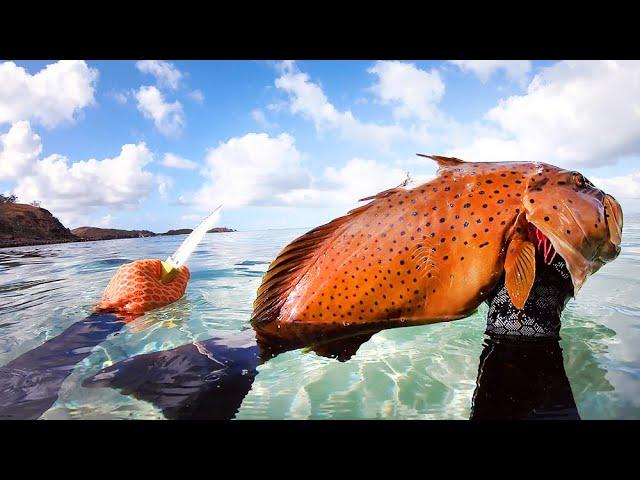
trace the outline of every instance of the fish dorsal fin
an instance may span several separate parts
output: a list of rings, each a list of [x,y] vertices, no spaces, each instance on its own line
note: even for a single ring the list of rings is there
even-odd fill
[[[403,182],[396,187],[389,189],[385,190],[374,195],[359,199],[359,201],[364,201],[385,198],[398,192],[405,191],[405,187],[408,185],[411,180],[409,173],[407,173],[407,176]],[[348,212],[349,214],[353,213],[359,209],[355,209]],[[368,205],[363,206],[367,207]]]
[[[417,155],[425,158],[429,158],[437,162],[440,168],[447,167],[452,167],[467,163],[463,160],[453,157],[447,157],[435,155],[427,155],[418,153]]]
[[[531,241],[519,239],[513,239],[509,244],[507,251],[504,268],[505,268],[505,285],[510,298],[514,306],[520,310],[523,309],[534,282],[535,276],[535,247]]]
[[[317,227],[294,240],[283,249],[269,267],[263,278],[262,283],[258,290],[251,319],[252,325],[269,322],[277,319],[281,309],[289,295],[316,260],[331,244],[337,236],[336,232],[344,225],[352,221],[379,201],[392,195],[406,191],[399,187],[397,187],[367,198],[374,200],[350,211],[345,216],[339,217],[324,225]]]

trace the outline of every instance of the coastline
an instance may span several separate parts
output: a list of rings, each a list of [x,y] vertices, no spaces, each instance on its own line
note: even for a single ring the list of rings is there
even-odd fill
[[[11,241],[5,240],[0,241],[0,251],[4,249],[23,247],[61,244],[72,243],[96,242],[140,238],[152,238],[164,236],[169,236],[186,235],[188,234],[164,234],[156,234],[152,236],[141,236],[137,237],[133,236],[129,237],[93,239],[89,238],[65,239],[28,239]],[[237,232],[237,230],[230,229],[226,231],[208,232],[206,233],[230,233]]]
[[[141,238],[174,235],[182,235],[191,233],[193,229],[173,229],[163,233],[158,233],[148,230],[131,230],[85,226],[70,229],[63,225],[50,211],[38,206],[11,202],[0,203],[0,249],[7,248],[93,241],[111,240],[127,238]],[[214,227],[206,233],[213,233],[232,232],[237,230],[226,227]]]
[[[12,241],[4,241],[0,243],[0,250],[7,248],[14,248],[28,246],[35,246],[56,244],[75,243],[88,241],[89,240],[81,239],[76,240],[68,239],[56,239],[46,240],[28,239],[30,240],[18,241],[20,240]]]

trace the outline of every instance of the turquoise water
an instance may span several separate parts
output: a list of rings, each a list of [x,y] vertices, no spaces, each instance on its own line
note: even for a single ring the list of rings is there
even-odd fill
[[[356,419],[363,418],[468,419],[483,345],[486,306],[470,318],[450,323],[382,331],[362,346],[351,360],[343,363],[299,350],[288,352],[258,367],[258,374],[236,417],[240,419]],[[287,242],[301,234],[302,230],[263,231],[208,234],[188,262],[192,275],[184,299],[137,319],[99,345],[63,383],[58,401],[42,415],[42,419],[160,419],[164,416],[155,406],[106,388],[91,389],[80,386],[83,379],[116,362],[141,353],[168,349],[187,343],[212,337],[218,331],[247,329],[254,296],[269,263]],[[625,226],[621,256],[590,279],[576,299],[571,301],[564,312],[561,334],[565,368],[580,415],[585,419],[640,418],[640,296],[636,293],[640,284],[640,221],[630,218]],[[176,249],[185,236],[175,236],[0,249],[0,366],[46,341],[87,315],[119,265],[140,258],[164,258]]]

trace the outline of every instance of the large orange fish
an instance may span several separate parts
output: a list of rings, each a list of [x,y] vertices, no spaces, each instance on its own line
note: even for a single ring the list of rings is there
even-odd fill
[[[288,244],[270,266],[257,293],[251,322],[260,344],[277,350],[317,344],[355,335],[367,336],[384,328],[423,324],[460,319],[473,313],[503,279],[513,304],[520,309],[524,307],[536,275],[536,251],[549,263],[557,253],[564,259],[572,279],[575,296],[587,277],[619,254],[623,220],[621,207],[613,197],[596,188],[580,174],[543,163],[516,162],[470,163],[454,158],[431,156],[440,166],[435,180],[410,189],[401,186],[364,199],[370,202],[327,224],[314,229]]]

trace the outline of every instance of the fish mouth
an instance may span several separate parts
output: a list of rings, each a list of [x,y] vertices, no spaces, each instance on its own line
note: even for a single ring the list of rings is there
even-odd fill
[[[580,290],[588,276],[598,271],[601,267],[615,259],[621,252],[621,240],[623,223],[622,210],[619,204],[611,195],[605,194],[603,202],[606,226],[608,231],[607,240],[592,253],[588,258],[565,238],[543,225],[539,226],[527,218],[529,222],[529,237],[544,260],[544,265],[550,265],[557,256],[561,256],[569,270],[574,287],[575,295]],[[583,231],[585,241],[589,241],[587,233]],[[580,223],[576,219],[576,224],[580,227]]]
[[[574,295],[578,293],[581,288],[584,284],[588,276],[597,271],[607,262],[597,257],[590,260],[584,257],[583,254],[566,240],[550,231],[546,233],[532,223],[528,223],[534,228],[530,230],[530,240],[536,245],[537,249],[542,255],[547,266],[551,263],[556,256],[560,256],[563,260],[570,274],[574,289]]]
[[[569,269],[568,265],[563,256],[558,253],[550,239],[539,229],[533,224],[529,222],[528,229],[529,239],[534,245],[540,261],[536,270],[536,278],[544,277],[549,279],[549,272],[552,272],[551,275],[559,275],[565,279],[570,279],[569,295],[574,296],[575,292],[575,280]]]
[[[558,254],[550,239],[538,228],[533,223],[529,223],[529,238],[535,246],[537,251],[541,254],[545,265],[550,265]]]

